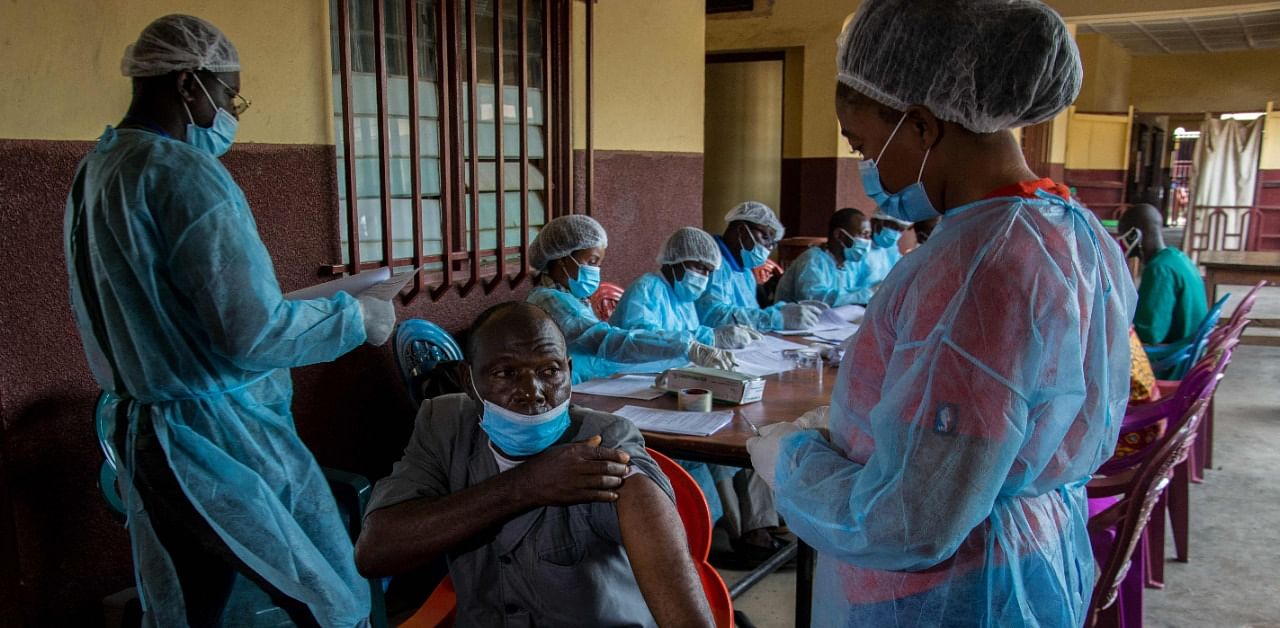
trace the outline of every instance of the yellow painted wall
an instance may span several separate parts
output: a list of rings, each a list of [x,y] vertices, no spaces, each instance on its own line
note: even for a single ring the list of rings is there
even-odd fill
[[[1134,56],[1129,91],[1133,104],[1139,111],[1162,112],[1229,112],[1262,111],[1268,101],[1280,101],[1280,49],[1257,51],[1205,54]]]
[[[764,50],[803,50],[802,54],[790,53],[787,58],[787,105],[799,99],[801,108],[799,145],[789,136],[784,148],[786,157],[817,157],[852,156],[845,141],[840,136],[835,114],[834,96],[836,68],[836,41],[845,20],[857,7],[857,2],[822,0],[780,0],[772,4],[771,10],[762,15],[743,17],[732,14],[706,17],[706,51],[713,52]]]
[[[118,123],[128,105],[131,81],[119,73],[123,50],[151,20],[168,13],[183,12],[200,16],[220,27],[237,46],[242,59],[242,91],[254,104],[242,121],[237,141],[280,143],[331,143],[329,89],[329,28],[326,2],[319,0],[12,0],[0,3],[0,83],[5,97],[0,98],[0,138],[25,139],[88,140],[98,137],[105,125]]]
[[[783,134],[783,61],[754,61],[750,62],[714,63],[706,65],[706,134],[703,197],[704,219],[703,227],[714,234],[724,230],[723,216],[728,209],[745,200],[757,200],[773,208],[780,207]]]
[[[1259,169],[1272,170],[1280,169],[1280,111],[1274,111],[1274,103],[1269,103],[1266,109],[1267,117],[1264,126]]]
[[[1126,111],[1129,105],[1132,58],[1127,51],[1108,38],[1097,34],[1079,34],[1077,39],[1084,75],[1080,93],[1074,105],[1080,110],[1094,112],[1115,112]]]
[[[694,0],[598,0],[594,8],[595,38],[593,65],[593,144],[599,150],[703,152],[704,52],[705,4]],[[576,1],[574,67],[575,81],[575,148],[585,148],[584,90],[585,4]]]
[[[1067,133],[1065,163],[1066,169],[1124,170],[1127,164],[1129,120],[1129,114],[1092,114],[1071,112]]]

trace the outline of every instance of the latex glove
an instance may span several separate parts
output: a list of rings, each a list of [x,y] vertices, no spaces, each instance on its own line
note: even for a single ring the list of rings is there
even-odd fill
[[[690,361],[700,366],[728,370],[732,370],[736,365],[730,352],[697,342],[692,342],[687,353]]]
[[[793,433],[802,431],[801,427],[789,422],[780,422],[764,426],[759,429],[759,435],[749,439],[746,444],[751,459],[752,465],[759,477],[767,483],[771,489],[775,488],[775,472],[782,439]]]
[[[807,329],[813,327],[817,324],[819,317],[821,311],[813,306],[796,303],[784,305],[781,309],[783,319],[784,327],[789,330]]]
[[[749,327],[729,324],[718,327],[714,330],[714,338],[715,347],[722,349],[741,349],[763,338],[763,334]]]
[[[820,312],[831,309],[830,305],[822,301],[812,300],[803,300],[798,303],[804,305],[815,307]]]
[[[830,406],[820,406],[805,413],[791,423],[803,429],[822,429],[824,430],[829,428],[829,414]]]
[[[366,333],[366,343],[375,346],[380,346],[388,340],[393,330],[396,319],[395,306],[389,301],[372,297],[364,296],[357,299],[360,306]]]

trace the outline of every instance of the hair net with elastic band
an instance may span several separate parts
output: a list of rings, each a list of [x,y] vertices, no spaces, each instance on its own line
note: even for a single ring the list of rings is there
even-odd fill
[[[717,244],[712,236],[700,229],[693,227],[682,227],[672,234],[665,242],[657,259],[658,264],[678,264],[688,261],[700,262],[712,267],[713,271],[721,266],[721,255]]]
[[[531,244],[529,254],[530,265],[537,271],[544,271],[551,262],[569,255],[578,250],[608,246],[607,234],[601,225],[594,219],[586,215],[574,214],[553,219],[545,225]]]
[[[988,133],[1031,125],[1048,120],[1071,104],[1079,93],[1083,74],[1077,47],[1063,20],[1053,9],[1035,0],[866,0],[838,40],[837,81],[886,106],[899,110],[922,104],[941,119],[956,123],[975,133]]]
[[[218,28],[203,19],[188,15],[175,14],[158,18],[146,27],[135,42],[126,47],[121,63],[121,74],[130,77],[144,77],[159,76],[178,71],[204,70],[211,72],[236,72],[241,69],[237,49]]]
[[[727,213],[724,219],[726,223],[737,221],[746,221],[772,229],[774,233],[774,239],[779,240],[783,238],[785,230],[773,210],[766,205],[756,201],[747,201],[736,206]]]

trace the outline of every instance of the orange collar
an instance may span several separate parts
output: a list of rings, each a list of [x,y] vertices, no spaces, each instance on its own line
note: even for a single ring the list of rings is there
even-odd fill
[[[1069,201],[1070,197],[1069,188],[1048,178],[1024,181],[997,189],[989,193],[985,198],[994,198],[1012,196],[1035,198],[1037,190],[1043,190]]]

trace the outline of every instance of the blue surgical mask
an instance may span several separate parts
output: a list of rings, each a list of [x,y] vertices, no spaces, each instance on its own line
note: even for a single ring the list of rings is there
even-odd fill
[[[758,267],[762,265],[767,261],[771,251],[766,247],[758,243],[755,238],[754,234],[750,229],[746,229],[747,233],[751,240],[752,248],[745,248],[745,242],[740,242],[743,246],[740,255],[741,260],[745,269],[750,270]]]
[[[895,193],[888,193],[883,187],[878,169],[878,164],[889,144],[896,135],[906,117],[905,113],[875,160],[866,159],[858,162],[859,175],[866,195],[871,198],[884,213],[898,220],[913,223],[929,219],[940,215],[932,205],[922,183],[923,171],[931,149],[927,150],[920,168],[917,181]]]
[[[512,411],[483,399],[483,413],[480,425],[494,445],[507,454],[520,457],[531,456],[544,451],[558,440],[570,425],[569,401],[567,398],[563,403],[548,411],[537,415],[527,415]]]
[[[195,123],[189,108],[183,103],[184,107],[187,111],[189,122],[186,128],[186,143],[217,158],[225,154],[233,144],[238,126],[238,121],[233,115],[216,105],[198,76],[194,77],[216,111],[212,125],[207,128],[199,126]]]
[[[883,227],[873,237],[875,245],[881,249],[895,247],[901,237],[902,233],[893,229]]]
[[[852,244],[843,248],[844,259],[848,262],[860,262],[872,246],[872,241],[865,238],[852,238]]]
[[[578,299],[586,299],[596,292],[600,283],[600,268],[597,266],[581,264],[571,256],[566,257],[577,266],[577,278],[570,278],[568,284],[569,292]]]
[[[686,303],[695,301],[704,293],[709,281],[709,276],[692,271],[686,268],[684,271],[684,277],[674,283],[674,290],[677,300]]]

